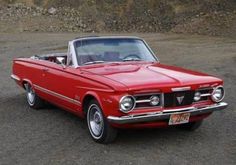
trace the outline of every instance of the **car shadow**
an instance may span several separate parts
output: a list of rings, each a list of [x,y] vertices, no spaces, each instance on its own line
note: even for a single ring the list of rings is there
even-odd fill
[[[58,127],[62,129],[70,129],[69,131],[74,132],[74,138],[82,138],[83,136],[84,141],[91,145],[92,140],[88,132],[87,127],[86,121],[71,113],[54,105],[49,103],[43,108],[39,110],[35,110],[28,107],[24,94],[22,94],[9,97],[10,101],[4,102],[4,107],[8,107],[13,106],[13,111],[20,111],[26,115],[32,115],[32,120],[27,121],[33,123],[38,122],[38,126],[42,124],[47,120],[53,123],[53,120],[58,123],[52,126],[54,127]],[[189,133],[188,131],[182,130],[173,126],[172,127],[162,128],[157,128],[135,129],[119,129],[118,134],[116,141],[111,144],[116,145],[125,144],[130,146],[140,144],[145,144],[160,143],[166,143],[169,141],[173,141],[173,144],[180,140],[187,140],[192,137],[201,129],[194,131],[196,132]],[[69,138],[70,134],[63,135],[65,139]],[[38,121],[34,121],[33,117],[37,116]]]

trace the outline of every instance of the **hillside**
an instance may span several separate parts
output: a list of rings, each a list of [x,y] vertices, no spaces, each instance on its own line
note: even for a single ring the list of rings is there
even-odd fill
[[[236,0],[174,0],[170,1],[164,0],[108,0],[72,0],[68,1],[60,0],[0,0],[0,21],[0,31],[5,32],[21,32],[25,31],[60,32],[94,32],[164,32],[188,33],[195,34],[200,34],[236,37]]]

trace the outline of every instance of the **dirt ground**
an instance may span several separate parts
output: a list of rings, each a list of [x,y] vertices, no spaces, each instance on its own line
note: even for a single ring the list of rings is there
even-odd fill
[[[144,38],[154,50],[162,63],[179,66],[208,73],[222,78],[225,82],[226,96],[225,101],[229,103],[229,107],[225,111],[215,113],[206,120],[200,129],[194,132],[187,132],[176,128],[141,130],[131,130],[121,131],[117,139],[114,143],[107,145],[103,145],[93,142],[88,133],[85,122],[77,117],[65,111],[55,107],[50,107],[37,111],[28,108],[23,90],[16,86],[13,80],[10,79],[12,60],[17,57],[28,57],[35,54],[66,51],[67,41],[81,35],[72,33],[30,33],[8,34],[0,34],[0,164],[71,164],[158,164],[217,164],[232,165],[236,164],[236,105],[236,86],[236,39],[186,35],[166,34],[139,34],[121,34],[124,35],[135,35]]]
[[[196,0],[192,1],[182,0],[148,0],[144,1],[130,0],[121,0],[117,1],[107,0],[101,0],[97,1],[93,0],[72,0],[68,1],[58,0],[0,0],[0,33],[39,32],[55,33],[68,32],[82,32],[86,33],[99,32],[142,32],[140,33],[148,32],[157,33],[170,32],[186,34],[193,34],[213,36],[218,36],[236,38],[236,0]]]

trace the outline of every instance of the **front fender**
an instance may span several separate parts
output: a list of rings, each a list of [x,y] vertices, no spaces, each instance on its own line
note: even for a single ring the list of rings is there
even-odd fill
[[[88,93],[87,91],[81,100],[82,100],[82,107],[85,105],[83,105],[85,101],[84,99],[88,96],[91,96],[95,98],[98,102],[102,109],[103,109],[103,105],[101,100],[99,96],[96,92],[92,91],[88,91]]]
[[[119,100],[123,95],[122,96],[118,94],[106,92],[102,92],[88,91],[84,96],[82,99],[82,106],[85,106],[83,105],[85,102],[85,97],[89,95],[93,97],[97,100],[99,104],[102,109],[104,116],[106,117],[110,115],[120,116],[121,114],[121,112],[119,110]]]

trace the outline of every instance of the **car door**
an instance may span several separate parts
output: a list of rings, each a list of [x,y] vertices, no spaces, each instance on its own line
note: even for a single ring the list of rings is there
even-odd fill
[[[43,77],[45,85],[44,89],[43,89],[47,96],[45,96],[48,101],[53,103],[59,106],[75,112],[79,111],[81,109],[81,105],[80,100],[79,102],[80,97],[76,92],[76,85],[79,84],[79,76],[75,74],[75,72],[79,72],[79,70],[77,70],[71,66],[62,67],[64,66],[55,63],[51,63],[44,67],[43,71],[44,77]]]

